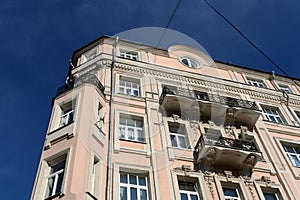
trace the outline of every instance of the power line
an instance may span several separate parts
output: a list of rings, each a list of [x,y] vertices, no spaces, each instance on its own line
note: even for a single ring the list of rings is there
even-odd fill
[[[280,71],[286,76],[292,80],[296,85],[300,87],[300,86],[292,77],[291,78],[287,72],[286,72],[272,59],[261,49],[256,45],[240,30],[229,20],[219,11],[212,5],[206,0],[202,0],[213,10],[224,20],[233,28],[251,45],[253,47],[262,55],[271,63]]]
[[[178,1],[174,10],[165,28],[163,33],[160,38],[157,45],[155,46],[159,47],[160,43],[161,43],[162,39],[164,36],[168,28],[172,21],[179,6],[182,0],[178,0]]]

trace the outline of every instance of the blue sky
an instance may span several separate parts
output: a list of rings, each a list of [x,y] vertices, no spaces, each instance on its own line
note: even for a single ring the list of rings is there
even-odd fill
[[[1,199],[21,200],[29,199],[34,181],[36,172],[51,111],[51,101],[58,87],[64,83],[68,68],[68,61],[74,50],[92,41],[102,35],[113,35],[130,29],[144,27],[165,27],[177,1],[171,0],[134,1],[129,0],[33,0],[2,0],[0,8],[0,84],[1,89],[0,98],[0,133],[2,138],[0,142],[0,156],[2,160],[0,167],[0,181]],[[272,58],[289,74],[294,77],[300,77],[300,70],[298,66],[300,36],[300,2],[295,0],[283,1],[266,0],[262,1],[256,0],[228,0],[224,1],[208,0],[226,16],[256,44]],[[218,16],[201,0],[183,0],[169,28],[185,34],[189,36],[201,44],[215,60],[223,61],[267,71],[280,72],[275,68]]]

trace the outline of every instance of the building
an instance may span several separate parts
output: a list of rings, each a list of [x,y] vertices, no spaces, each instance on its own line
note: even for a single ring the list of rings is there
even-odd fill
[[[287,77],[226,63],[215,61],[204,51],[183,45],[173,45],[166,50],[104,36],[73,52],[67,83],[59,89],[53,100],[53,109],[32,194],[31,200],[53,199],[70,200],[100,200],[105,199],[124,200],[128,199],[147,200],[189,200],[204,199],[257,200],[261,199],[272,200],[300,199],[300,94],[299,79],[293,80]]]

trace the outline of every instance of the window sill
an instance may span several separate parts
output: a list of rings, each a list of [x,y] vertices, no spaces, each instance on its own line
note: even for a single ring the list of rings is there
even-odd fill
[[[60,192],[61,193],[58,193],[46,198],[43,200],[47,200],[56,199],[54,198],[58,197],[60,198],[64,196],[64,193]]]
[[[65,125],[53,130],[54,131],[49,132],[48,135],[50,135],[68,126],[74,123],[74,121],[71,122]]]
[[[147,142],[143,141],[130,140],[121,138],[118,139],[121,141],[130,142],[143,144],[147,144]]]
[[[122,96],[123,97],[129,98],[128,99],[143,100],[144,100],[144,97],[140,96],[131,95],[120,93],[119,92],[115,94]]]

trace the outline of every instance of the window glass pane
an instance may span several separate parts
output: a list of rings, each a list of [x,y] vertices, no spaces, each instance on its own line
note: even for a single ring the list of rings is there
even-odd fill
[[[191,67],[193,68],[197,68],[198,67],[196,62],[195,62],[191,60],[190,61]]]
[[[131,83],[130,82],[126,82],[126,87],[131,87]]]
[[[127,176],[126,174],[120,174],[120,182],[123,183],[128,183]]]
[[[144,141],[145,140],[144,135],[142,130],[138,130],[138,141]]]
[[[126,93],[127,95],[131,95],[131,89],[126,89]]]
[[[119,90],[120,93],[124,94],[125,92],[124,88],[122,87],[120,87]]]
[[[297,154],[300,154],[300,148],[296,147],[294,147],[295,150]]]
[[[170,135],[171,139],[171,143],[173,147],[177,147],[177,143],[175,135]]]
[[[49,197],[52,196],[54,181],[54,177],[52,177],[48,179],[47,188],[46,189],[46,193],[45,197]]]
[[[122,127],[120,129],[120,138],[125,139],[125,129],[126,128]]]
[[[60,170],[65,168],[65,160],[51,167],[51,173],[54,173]]]
[[[56,188],[55,194],[57,194],[61,192],[62,186],[63,181],[64,173],[60,173],[58,176],[58,178]]]
[[[276,195],[271,193],[264,193],[265,200],[277,200]]]
[[[125,86],[125,82],[124,81],[120,81],[120,85],[123,86]]]
[[[137,177],[133,175],[129,175],[129,180],[131,185],[132,184],[137,185]]]
[[[120,200],[127,200],[127,188],[123,187],[120,187]]]
[[[294,151],[293,147],[289,146],[285,146],[287,145],[283,146],[285,147],[286,152],[293,153],[294,153]]]
[[[127,119],[127,125],[131,126],[135,126],[135,121],[131,119]]]
[[[139,176],[139,185],[146,186],[146,178],[144,177]]]
[[[294,155],[290,155],[293,161],[295,166],[300,166],[300,162],[298,156]]]
[[[181,200],[188,200],[188,195],[183,193],[180,194]]]
[[[138,90],[134,90],[133,93],[134,96],[139,96],[139,91]]]
[[[143,200],[147,200],[147,190],[141,189],[140,192],[140,199]]]
[[[238,197],[238,195],[236,189],[227,188],[223,188],[224,194],[226,196],[234,197]]]
[[[189,66],[188,60],[187,59],[183,59],[181,60],[182,62],[183,63],[188,66]]]
[[[135,188],[130,188],[130,194],[131,198],[129,199],[133,200],[137,200],[137,189]]]
[[[133,140],[135,138],[134,135],[134,129],[132,128],[128,128],[128,139]]]
[[[143,122],[141,120],[137,120],[136,123],[136,127],[138,127],[142,128],[143,126]]]
[[[190,194],[191,200],[198,200],[198,196],[196,195],[191,194],[191,196]]]
[[[185,136],[178,136],[179,143],[179,147],[183,148],[187,148],[185,138]]]

